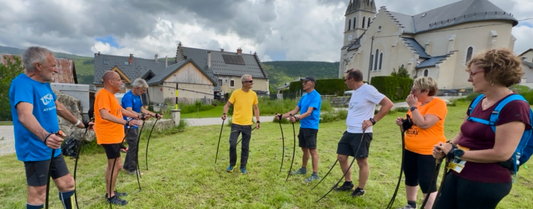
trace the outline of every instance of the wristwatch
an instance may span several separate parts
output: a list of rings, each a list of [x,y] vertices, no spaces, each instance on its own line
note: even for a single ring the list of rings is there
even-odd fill
[[[369,121],[373,124],[371,125],[375,125],[376,121],[372,118],[369,118]]]
[[[410,111],[412,112],[417,109],[416,105],[415,107],[410,107]]]
[[[451,150],[450,151],[449,150],[448,157],[452,157],[459,158],[463,156],[464,154],[464,150],[460,149],[455,145],[452,144],[453,146]]]

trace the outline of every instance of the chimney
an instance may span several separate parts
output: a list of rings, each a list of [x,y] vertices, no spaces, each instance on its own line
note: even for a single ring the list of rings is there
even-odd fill
[[[207,54],[207,62],[208,68],[211,68],[211,51],[208,51]]]
[[[224,50],[225,49],[221,48],[221,52],[224,52]]]
[[[100,55],[100,51],[98,51],[98,55]]]
[[[237,49],[237,54],[240,55],[242,55],[242,49],[240,48]]]
[[[158,63],[158,54],[155,54],[154,58],[155,56],[155,63]]]
[[[129,64],[131,65],[133,61],[133,54],[130,54],[129,59]]]
[[[165,68],[168,67],[168,56],[165,56]]]

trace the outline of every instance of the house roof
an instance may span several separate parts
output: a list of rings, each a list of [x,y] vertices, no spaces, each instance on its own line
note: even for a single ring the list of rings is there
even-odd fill
[[[211,71],[213,75],[218,76],[241,76],[244,74],[249,74],[255,78],[267,78],[266,74],[260,65],[259,61],[256,57],[256,55],[248,54],[241,54],[239,55],[233,52],[226,52],[215,50],[210,50],[182,47],[185,56],[193,60],[202,70],[208,71],[207,54],[209,51],[211,54]]]
[[[492,20],[510,21],[514,27],[519,23],[511,14],[504,11],[487,0],[462,0],[457,2],[411,16],[395,12],[390,12],[399,22],[404,28],[404,33],[419,33],[469,22]]]
[[[201,72],[203,74],[214,84],[212,85],[216,85],[217,82],[210,76],[209,76],[203,71],[199,69],[201,68],[190,59],[187,59],[174,64],[169,66],[164,69],[160,70],[157,74],[153,73],[156,75],[147,82],[149,85],[153,85],[161,83],[165,80],[170,76],[179,70],[184,66],[189,63],[191,63],[197,67]]]
[[[56,58],[55,57],[56,64],[56,68],[59,72],[52,75],[52,83],[65,83],[76,84],[78,83],[75,66],[74,61],[70,59]],[[12,61],[13,61],[13,57],[17,57],[20,59],[20,55],[5,54],[1,54],[0,52],[0,63],[6,65],[8,59]]]
[[[132,57],[132,62],[133,63],[129,64],[129,56],[120,56],[100,54],[95,53],[94,64],[94,84],[103,84],[101,80],[104,73],[109,70],[116,66],[118,68],[131,80],[133,80],[137,78],[141,78],[145,75],[151,70],[155,75],[159,75],[165,68],[165,62],[155,61],[155,59],[146,59],[142,58]],[[168,65],[172,65],[177,62],[168,60]]]
[[[409,38],[403,37],[404,41],[408,44],[416,51],[420,58],[422,58],[427,59],[432,57],[426,53],[424,48],[413,38]]]
[[[528,52],[533,50],[533,48],[529,48],[529,49],[525,51],[519,55],[518,56],[520,57],[527,53]]]
[[[445,60],[447,57],[447,55],[443,55],[441,56],[435,56],[425,60],[416,66],[417,70],[419,68],[424,68],[436,66],[436,64],[438,64]]]
[[[531,68],[533,68],[533,63],[532,62],[524,61],[523,60],[523,64]]]

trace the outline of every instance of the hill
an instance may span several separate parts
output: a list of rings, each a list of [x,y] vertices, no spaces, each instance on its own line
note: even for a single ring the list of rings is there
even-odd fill
[[[333,78],[337,78],[339,66],[339,62],[329,62],[307,61],[273,61],[269,62],[261,62],[268,75],[272,92],[276,92],[277,87],[284,86],[286,82],[290,82],[300,77],[311,76],[315,77],[316,79]],[[92,84],[94,79],[93,77],[94,71],[94,57],[87,57],[63,53],[54,53],[57,58],[65,58],[74,60],[79,84]],[[17,54],[19,55],[25,50],[11,47],[0,46],[0,53],[11,54]],[[164,58],[160,58],[161,61],[164,61]],[[175,59],[170,57],[167,59]]]

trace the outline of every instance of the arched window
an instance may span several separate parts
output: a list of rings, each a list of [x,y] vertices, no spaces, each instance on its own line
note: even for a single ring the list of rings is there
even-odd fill
[[[428,77],[429,71],[428,69],[425,69],[423,75],[425,76],[423,77]]]
[[[368,20],[367,29],[369,27],[371,22],[371,18],[369,16]]]
[[[367,17],[363,17],[362,22],[362,27],[364,30],[365,26],[365,18]]]
[[[349,32],[351,25],[351,19],[349,19],[348,26],[347,32],[348,30]]]
[[[466,57],[466,59],[465,66],[467,62],[470,61],[471,57],[472,58],[473,51],[473,47],[471,45],[469,48],[468,46]]]
[[[374,59],[374,69],[372,70],[377,71],[378,69],[378,60],[379,56],[380,52],[379,54],[379,49],[376,49]]]
[[[353,24],[353,28],[356,29],[357,28],[357,24],[356,17],[354,17]]]
[[[379,62],[379,70],[381,70],[382,69],[383,53],[380,53]]]

